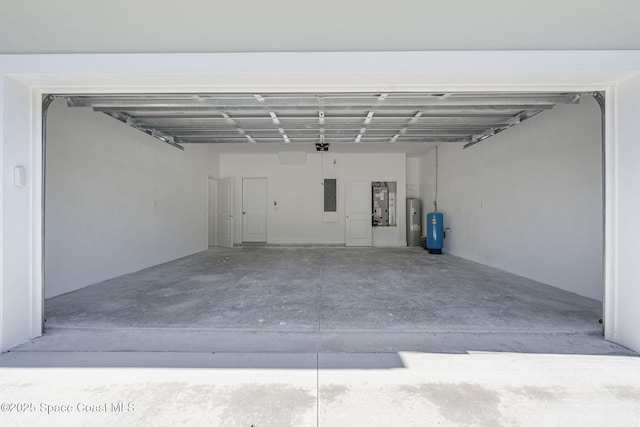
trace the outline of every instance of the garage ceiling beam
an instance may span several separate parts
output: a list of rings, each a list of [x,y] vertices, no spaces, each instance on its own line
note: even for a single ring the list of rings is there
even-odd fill
[[[448,136],[444,137],[407,137],[402,141],[405,143],[467,143],[471,142],[471,137],[453,137]],[[247,143],[247,140],[239,137],[211,138],[209,137],[188,137],[181,140],[182,143]],[[350,137],[338,137],[332,138],[325,135],[325,142],[334,143],[356,144],[354,136]],[[367,138],[362,138],[359,144],[366,143],[376,144],[389,142],[389,138],[369,137]],[[295,144],[308,144],[318,142],[318,136],[308,137],[296,138]],[[260,138],[260,143],[282,143],[282,136],[275,137]]]
[[[433,135],[438,134],[459,134],[463,135],[474,134],[478,134],[483,132],[487,129],[478,127],[470,128],[416,128],[408,129],[407,132],[412,132],[415,134]],[[204,128],[161,128],[164,133],[169,133],[178,137],[186,135],[194,135],[215,134],[222,135],[235,133],[236,129],[226,129],[218,128],[214,129]],[[361,128],[351,128],[353,127],[335,128],[328,130],[324,130],[324,134],[337,133],[346,133],[351,132],[359,133]],[[297,128],[287,127],[289,134],[304,133],[315,134],[320,130],[305,128]],[[379,128],[373,127],[367,127],[367,133],[396,132],[397,128],[387,127]],[[262,128],[253,128],[252,135],[257,136],[263,133],[272,133],[277,130]]]
[[[186,143],[297,143],[304,144],[327,143],[458,143],[462,143],[467,148],[559,104],[578,103],[581,93],[530,92],[388,93],[363,92],[359,93],[283,93],[117,94],[65,96],[69,107],[89,107],[106,114],[176,147]]]
[[[161,119],[165,120],[176,119],[186,123],[190,120],[221,120],[220,111],[216,110],[203,111],[196,113],[185,110],[157,111],[143,110],[135,112],[137,117],[143,117],[147,120],[154,119]],[[505,112],[491,112],[484,110],[458,112],[452,111],[424,111],[421,117],[421,120],[432,118],[463,118],[486,117],[513,117],[513,112],[517,109],[510,109]],[[323,116],[314,120],[321,125],[325,123],[327,119],[336,120],[362,120],[362,114],[346,114],[343,112],[328,117]],[[377,114],[375,120],[377,122],[396,119],[405,120],[407,117],[407,112],[399,112],[393,113],[387,112]],[[279,118],[285,120],[310,120],[308,114],[289,112],[290,113],[280,113]],[[244,120],[266,120],[268,119],[263,112],[258,112],[246,113],[241,116],[236,114],[234,117]],[[100,108],[95,111],[103,111]]]
[[[173,136],[151,127],[146,126],[143,122],[141,122],[130,116],[124,113],[117,113],[115,112],[107,115],[116,119],[157,139],[183,151],[184,151],[184,147],[183,147],[177,143],[177,139]]]
[[[215,114],[235,112],[249,113],[254,115],[276,111],[281,115],[283,111],[288,112],[311,112],[315,115],[318,110],[318,105],[304,105],[296,106],[292,105],[280,106],[269,106],[259,109],[254,106],[223,106],[215,107],[211,106],[177,105],[171,106],[139,105],[135,106],[129,105],[113,106],[93,106],[94,110],[102,112],[114,112],[125,111],[133,113],[142,112],[158,112],[178,114],[197,113],[208,113]],[[399,112],[410,112],[414,113],[418,110],[429,112],[444,112],[451,111],[463,113],[471,113],[479,111],[486,112],[507,111],[531,109],[552,109],[555,104],[551,103],[497,103],[477,105],[456,104],[448,105],[381,105],[376,107],[376,112],[392,111]],[[366,111],[370,105],[342,105],[333,107],[340,113],[335,113],[338,117],[342,112],[353,111]],[[333,114],[327,114],[325,109],[325,118],[329,119]]]
[[[75,107],[92,107],[103,108],[112,107],[123,108],[127,107],[160,108],[218,108],[222,109],[243,108],[255,108],[259,109],[272,108],[280,109],[287,108],[297,109],[322,105],[324,109],[342,107],[371,107],[375,112],[380,108],[397,106],[421,108],[428,105],[471,106],[500,105],[553,105],[559,103],[575,103],[578,99],[575,94],[531,93],[526,94],[480,93],[451,94],[446,97],[438,97],[428,93],[399,93],[391,94],[382,100],[376,94],[320,94],[316,95],[302,94],[279,94],[265,95],[263,102],[256,100],[253,96],[245,94],[215,94],[194,96],[190,95],[123,95],[75,96],[69,99],[69,105]]]
[[[542,112],[542,109],[537,111],[527,111],[523,112],[519,115],[513,118],[510,123],[505,126],[496,129],[492,129],[488,132],[484,134],[474,136],[473,140],[463,146],[463,149],[466,149],[496,134],[504,131],[520,123],[525,120],[534,116]]]

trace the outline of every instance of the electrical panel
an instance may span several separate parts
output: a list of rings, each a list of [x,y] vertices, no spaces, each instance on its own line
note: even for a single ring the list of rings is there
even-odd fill
[[[377,181],[372,183],[372,225],[376,227],[395,226],[396,224],[396,182]]]
[[[337,212],[337,180],[333,178],[328,179],[324,179],[324,212]]]
[[[338,189],[337,185],[338,171],[338,157],[336,153],[321,152],[322,162],[322,175],[323,197],[324,199],[322,217],[323,222],[338,222],[338,206],[337,193]]]

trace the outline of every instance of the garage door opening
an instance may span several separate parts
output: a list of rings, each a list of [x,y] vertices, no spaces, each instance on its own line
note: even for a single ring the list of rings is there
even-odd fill
[[[192,334],[192,345],[215,342],[227,351],[239,347],[238,336],[264,349],[331,349],[344,351],[506,349],[519,333],[531,339],[517,351],[552,351],[539,344],[555,334],[556,351],[569,351],[568,335],[584,337],[582,351],[616,351],[598,335],[602,316],[602,166],[600,110],[590,94],[569,93],[355,94],[260,94],[227,95],[60,96],[51,104],[47,119],[45,274],[45,314],[49,336],[70,333],[120,334],[114,345],[173,346],[158,336],[171,333],[175,344],[181,342],[178,330]],[[442,257],[432,257],[419,248],[406,248],[404,212],[398,212],[398,226],[372,230],[374,248],[345,248],[345,191],[348,181],[398,182],[398,209],[402,210],[410,187],[427,208],[436,198],[450,230]],[[267,176],[267,247],[207,248],[209,178],[235,181],[235,239],[242,238],[240,215],[242,179]],[[315,150],[315,142],[328,143],[337,168],[337,221],[323,220],[323,183],[333,158]],[[304,162],[282,162],[281,152],[304,152]],[[140,341],[141,334],[160,338]]]

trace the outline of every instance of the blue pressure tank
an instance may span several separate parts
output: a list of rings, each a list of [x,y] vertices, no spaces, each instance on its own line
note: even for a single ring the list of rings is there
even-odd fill
[[[443,218],[443,214],[439,212],[430,212],[426,214],[426,247],[430,254],[442,254],[444,235]]]

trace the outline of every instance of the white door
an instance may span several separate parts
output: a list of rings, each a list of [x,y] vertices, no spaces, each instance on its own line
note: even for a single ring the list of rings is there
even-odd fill
[[[243,191],[242,195],[243,199],[243,242],[266,242],[266,178],[243,178]]]
[[[218,181],[209,177],[208,182],[208,246],[217,246],[217,211],[218,199],[217,195],[218,189]]]
[[[234,182],[233,177],[231,177],[218,180],[218,213],[217,217],[218,223],[218,245],[222,247],[233,247],[233,192]]]
[[[372,203],[371,196],[371,183],[363,181],[346,182],[346,246],[372,246],[372,226],[371,207]]]

